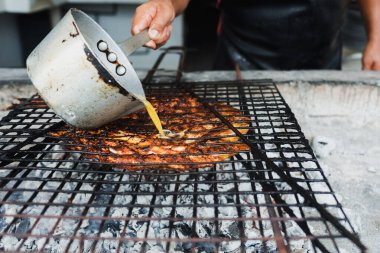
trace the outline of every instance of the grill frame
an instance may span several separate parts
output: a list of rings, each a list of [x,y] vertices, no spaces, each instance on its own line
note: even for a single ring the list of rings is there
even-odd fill
[[[128,229],[128,223],[135,220],[149,224],[163,218],[152,217],[155,208],[164,208],[164,206],[155,204],[156,198],[166,195],[172,195],[174,204],[165,206],[173,210],[164,220],[168,222],[169,236],[175,230],[174,223],[181,221],[192,221],[192,237],[187,239],[169,238],[165,250],[169,251],[171,243],[191,242],[191,250],[200,249],[196,244],[212,241],[217,251],[223,251],[223,242],[236,241],[236,238],[197,238],[196,227],[202,219],[213,222],[216,236],[220,233],[219,221],[235,221],[239,230],[240,252],[245,252],[245,242],[254,239],[276,242],[278,252],[290,252],[290,244],[296,237],[280,234],[286,222],[293,221],[298,224],[306,235],[301,237],[310,239],[314,252],[340,252],[338,240],[342,238],[356,246],[359,252],[365,252],[366,248],[360,241],[336,197],[300,128],[293,114],[273,82],[269,80],[249,81],[184,83],[180,81],[183,58],[183,52],[177,48],[170,48],[162,54],[143,82],[148,93],[175,91],[179,89],[196,97],[210,110],[223,121],[221,116],[211,103],[220,97],[226,102],[238,107],[243,112],[254,113],[251,132],[239,139],[249,145],[252,151],[247,158],[237,155],[230,161],[218,163],[209,169],[177,173],[173,171],[163,175],[160,171],[129,172],[117,170],[110,170],[112,165],[86,160],[82,157],[68,161],[76,166],[70,169],[58,168],[64,163],[69,163],[65,158],[59,159],[45,158],[52,153],[62,153],[69,156],[76,151],[52,151],[58,142],[45,134],[63,127],[63,123],[33,98],[21,101],[0,123],[0,132],[5,133],[23,133],[23,137],[13,135],[4,142],[4,134],[0,143],[0,166],[7,166],[0,169],[2,205],[13,205],[21,207],[17,212],[22,213],[34,205],[43,205],[42,214],[23,214],[7,215],[2,212],[0,217],[13,219],[1,233],[0,237],[15,236],[24,241],[31,237],[39,237],[35,234],[11,232],[12,226],[24,219],[38,219],[30,226],[37,226],[38,222],[47,219],[70,220],[79,219],[73,236],[39,235],[50,240],[67,238],[71,240],[64,251],[70,250],[74,241],[79,241],[79,250],[84,249],[86,240],[97,240],[90,249],[95,250],[99,241],[105,238],[100,234],[108,220],[125,221],[124,229]],[[174,189],[166,193],[153,194],[149,204],[144,204],[140,206],[149,209],[147,217],[131,217],[137,197],[150,194],[137,190],[145,184],[151,185],[155,190],[164,185],[174,184]],[[172,53],[180,55],[179,67],[173,78],[173,72],[163,76],[173,80],[163,83],[156,82],[164,77],[159,74],[159,66],[164,57]],[[120,194],[118,190],[127,184],[131,185],[130,190],[120,195],[132,195],[131,204],[118,204],[129,210],[127,216],[119,217],[109,217],[111,210],[116,207],[114,201]],[[257,210],[266,209],[269,217],[261,216],[258,210],[258,217],[243,217],[242,211],[245,205],[241,203],[241,196],[252,195],[255,200]],[[219,208],[232,206],[218,203],[222,195],[234,196],[238,217],[219,218]],[[197,216],[198,209],[206,205],[197,201],[201,195],[214,197],[214,217],[203,218]],[[143,238],[120,237],[108,239],[119,241],[117,251],[121,250],[125,241],[142,241],[141,252],[146,252],[149,241],[158,241],[165,242],[165,238],[148,238],[148,230]],[[80,229],[82,223],[91,220],[100,221],[98,235],[87,238],[75,235]],[[91,194],[87,203],[54,203],[59,194],[71,195],[71,202],[80,194]],[[43,188],[53,181],[59,182],[61,188],[53,189],[50,202],[38,203],[35,199],[42,192],[50,192]],[[103,205],[104,211],[102,216],[91,216],[87,213],[94,207],[100,208],[99,204],[92,204],[98,196],[109,195],[109,204]],[[250,238],[245,235],[244,222],[254,220],[258,223],[261,234],[260,238]],[[311,236],[310,226],[314,221],[325,225],[326,234],[319,236]],[[176,208],[193,208],[192,218],[176,218]],[[13,194],[20,192],[27,195],[32,191],[28,201],[20,202],[9,200]],[[181,206],[176,203],[183,194],[192,195],[193,203]],[[234,183],[234,191],[219,193],[217,185]],[[58,216],[45,214],[52,204],[62,208],[62,213]],[[27,180],[40,183],[37,189],[17,188]],[[320,195],[329,195],[335,203],[321,205],[317,200]],[[273,236],[269,238],[265,236],[262,228],[267,221],[272,225]],[[29,177],[36,169],[48,172],[48,178]],[[328,192],[313,191],[312,183],[322,183],[327,187]],[[80,216],[65,215],[67,211],[74,207],[83,208]],[[193,193],[182,193],[178,191],[181,185],[193,185]],[[281,198],[288,194],[295,196],[296,204],[288,204]],[[316,217],[308,217],[303,213],[307,206],[320,215]],[[242,183],[251,183],[252,192],[245,192],[238,189]],[[103,185],[114,184],[114,193],[101,191]],[[296,154],[308,154],[307,158],[299,157],[292,159],[284,155],[292,152]],[[208,183],[214,191],[202,192],[196,188]],[[57,168],[37,167],[42,162],[56,163]],[[81,190],[81,186],[89,182],[95,185],[92,191]],[[76,188],[72,190],[62,190],[68,182],[76,182]],[[216,167],[224,163],[232,165],[231,170],[223,171]],[[57,170],[66,173],[64,178],[53,179]],[[315,168],[307,168],[301,164],[305,162],[314,162]],[[45,129],[21,129],[22,124],[28,127],[41,126]],[[137,179],[127,183],[123,182],[124,175]],[[270,153],[280,153],[280,158],[267,158]],[[248,180],[239,180],[239,175],[244,173],[249,176]],[[296,169],[288,167],[286,163],[299,163]],[[232,174],[225,181],[218,179],[218,176]],[[243,172],[236,168],[240,163],[248,170]],[[288,185],[290,189],[278,189],[280,183]],[[195,179],[193,181],[180,181],[181,176]],[[110,175],[116,175],[117,182],[106,179]],[[5,150],[10,141],[17,144],[10,149]],[[276,133],[276,128],[285,128],[285,133]],[[342,215],[340,219],[331,214],[331,210]],[[303,179],[295,177],[293,172],[300,172]],[[301,217],[297,217],[293,208],[298,208]],[[78,172],[83,175],[81,179],[73,177]],[[317,179],[310,179],[309,174],[317,174]],[[90,166],[82,170],[77,168],[86,164]],[[23,251],[22,242],[16,251]],[[289,143],[291,147],[284,148],[280,146]],[[25,150],[20,150],[31,144],[35,145]],[[267,148],[271,142],[275,147]],[[9,171],[8,175],[3,176],[4,171]],[[237,94],[237,102],[232,99]],[[59,225],[57,221],[52,231]],[[270,129],[273,133],[264,133]],[[19,163],[12,167],[12,162]],[[164,182],[169,178],[174,181]],[[96,179],[85,179],[92,176]],[[43,245],[49,245],[48,240]],[[333,246],[327,249],[326,245]],[[262,115],[259,111],[267,113]],[[26,123],[21,120],[31,121]],[[329,240],[325,245],[324,240]]]

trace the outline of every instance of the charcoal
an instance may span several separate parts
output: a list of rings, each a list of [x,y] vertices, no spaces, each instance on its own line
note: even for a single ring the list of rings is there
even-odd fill
[[[177,222],[173,224],[175,229],[178,232],[176,233],[180,233],[184,236],[191,236],[192,232],[192,230],[190,226],[188,224],[180,222]]]
[[[273,246],[261,245],[257,247],[255,248],[257,249],[255,249],[257,253],[278,253],[277,248]]]
[[[25,197],[24,199],[24,195],[22,191],[16,191],[12,193],[9,198],[10,201],[24,201]]]
[[[31,223],[29,218],[21,218],[23,219],[19,219],[17,223],[15,224],[14,233],[18,234],[22,234],[27,232],[30,228]]]
[[[221,243],[221,250],[222,252],[235,253],[240,252],[241,248],[241,242],[239,241],[226,241]]]
[[[183,172],[151,170],[149,165],[142,171],[128,171],[120,165],[101,163],[97,156],[91,157],[86,143],[79,147],[63,138],[48,136],[52,132],[44,130],[61,120],[46,108],[34,108],[30,106],[14,113],[15,119],[9,118],[5,124],[0,124],[0,130],[7,130],[1,134],[0,151],[15,160],[0,169],[1,184],[0,230],[3,234],[0,240],[0,251],[43,251],[47,253],[74,252],[116,252],[119,247],[121,252],[132,253],[138,252],[157,253],[161,252],[232,253],[238,252],[267,253],[278,252],[275,237],[286,235],[297,239],[284,240],[294,253],[307,252],[315,247],[302,229],[297,224],[297,218],[313,233],[327,235],[325,223],[334,227],[319,215],[311,199],[327,206],[329,211],[342,220],[341,224],[350,229],[348,220],[324,176],[292,114],[272,82],[258,85],[253,83],[234,85],[194,84],[194,95],[206,96],[212,106],[212,100],[218,96],[217,100],[231,105],[251,115],[250,128],[246,138],[240,138],[239,143],[251,141],[251,152],[244,151],[206,168],[194,168]],[[259,152],[265,153],[278,167],[279,171],[285,172],[309,192],[318,192],[308,199],[305,195],[294,191],[291,181],[284,179]],[[176,97],[179,89],[166,84],[155,88],[153,92],[165,92],[165,99],[172,91]],[[35,133],[39,137],[18,148],[16,155],[8,151]],[[279,222],[282,231],[274,233],[273,222]],[[316,217],[321,220],[314,228],[314,221],[309,222],[308,217]],[[30,149],[43,142],[41,152]],[[75,134],[75,129],[62,125],[63,128]],[[240,88],[247,93],[241,101]],[[107,155],[107,147],[102,147],[105,152],[98,155]],[[205,135],[202,145],[209,144]],[[143,123],[137,120],[140,129]],[[224,129],[229,124],[222,124]],[[327,153],[331,154],[331,146]]]
[[[118,234],[120,230],[120,222],[111,220],[106,220],[104,223],[103,231],[107,231],[111,233],[113,237],[116,237]]]
[[[216,249],[215,244],[209,243],[196,243],[197,252],[199,252],[212,253],[216,251]]]
[[[191,252],[191,251],[193,244],[188,242],[186,243],[178,244],[175,249],[176,250],[182,252],[188,253]]]

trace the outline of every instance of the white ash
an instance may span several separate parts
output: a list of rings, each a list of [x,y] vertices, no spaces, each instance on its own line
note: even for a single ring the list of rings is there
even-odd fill
[[[377,169],[373,167],[368,167],[367,170],[372,173],[377,173]]]
[[[312,140],[312,147],[317,157],[321,158],[325,158],[331,155],[332,151],[335,149],[336,145],[335,141],[331,138],[324,136],[315,136]]]
[[[228,163],[216,165],[217,175],[205,173],[200,176],[182,174],[177,176],[163,174],[153,178],[142,178],[137,191],[134,185],[126,182],[137,182],[138,174],[107,174],[104,179],[102,174],[75,172],[76,169],[84,170],[89,169],[89,163],[79,162],[74,169],[74,163],[69,161],[61,163],[48,161],[37,164],[40,169],[32,171],[28,177],[34,177],[60,179],[67,177],[71,179],[104,180],[111,183],[103,183],[98,191],[105,194],[98,194],[93,200],[92,204],[98,204],[98,207],[90,207],[85,215],[90,218],[81,220],[77,217],[83,214],[84,206],[71,206],[63,213],[63,205],[51,205],[44,211],[44,215],[63,215],[73,217],[72,219],[30,218],[18,219],[8,231],[24,233],[33,227],[33,235],[44,235],[51,233],[55,235],[85,237],[97,236],[105,238],[97,241],[89,239],[81,243],[78,239],[72,242],[69,251],[73,252],[82,249],[84,253],[91,249],[97,252],[116,252],[120,246],[121,251],[140,252],[143,245],[147,252],[166,252],[166,248],[171,252],[182,252],[191,250],[192,244],[189,240],[192,236],[202,238],[227,238],[218,245],[221,252],[239,252],[242,246],[246,252],[277,252],[275,240],[261,241],[261,236],[274,237],[268,209],[263,205],[267,204],[263,194],[257,194],[256,198],[249,192],[262,190],[261,184],[248,181],[250,177],[245,167],[240,163],[235,162],[233,167]],[[22,240],[14,236],[4,236],[1,241],[4,250],[16,250],[19,246],[22,251],[37,250],[45,250],[45,252],[63,252],[69,243],[69,239],[59,238],[30,238]],[[61,180],[53,181],[24,180],[19,187],[31,189],[55,190],[61,185]],[[81,204],[89,202],[96,184],[82,183],[79,188],[79,192],[72,200],[72,204]],[[290,246],[293,252],[307,252],[313,248],[308,239],[290,240]],[[77,153],[66,157],[63,149],[58,145],[50,149],[53,153],[47,154],[46,159],[65,159],[76,160],[80,157]],[[143,207],[136,206],[130,209],[126,207],[105,207],[111,200],[112,194],[118,192],[111,204],[120,205],[131,203],[133,197],[129,192],[146,192],[146,195],[138,195],[135,199],[135,204]],[[288,236],[305,237],[304,233],[294,221],[288,220],[286,224]],[[194,244],[198,252],[216,252],[215,243],[198,242]],[[21,201],[27,201],[34,191],[16,191],[9,197]],[[30,205],[22,213],[36,216],[43,211],[45,205]],[[34,202],[47,203],[52,196],[52,192],[40,192],[31,200]],[[11,215],[19,212],[21,205],[2,205],[1,213]],[[53,201],[58,204],[67,203],[72,195],[60,192]],[[61,190],[73,191],[80,184],[76,181],[66,180]],[[11,216],[0,219],[0,230],[4,229],[14,220]],[[297,204],[294,194],[285,194],[281,197],[288,203]],[[288,184],[276,182],[276,186],[279,191],[291,190]],[[128,220],[127,216],[144,219],[148,217],[150,211],[154,220],[148,221]],[[160,239],[171,238],[183,239],[183,242],[167,242]],[[172,216],[185,219],[171,222],[166,218]],[[144,243],[133,239],[145,237],[152,239]],[[104,216],[107,210],[109,219],[102,221],[95,218]],[[298,217],[302,217],[299,208],[291,208]],[[240,222],[235,220],[238,216],[239,211],[245,220]],[[306,162],[304,166],[315,168],[314,162]],[[157,184],[142,183],[145,180],[157,180]],[[201,183],[211,178],[216,184]],[[322,186],[315,186],[318,191],[327,190]],[[164,205],[150,210],[149,205]],[[254,220],[258,215],[258,210],[263,221]],[[195,214],[192,206],[196,202],[198,206]],[[232,181],[237,179],[246,182],[236,184]],[[230,192],[240,192],[238,200],[236,195]],[[239,202],[243,205],[238,209],[235,205]],[[122,182],[116,190],[116,181]],[[173,210],[172,205],[187,205],[177,207]],[[121,237],[126,238],[125,241],[117,241]],[[278,178],[275,173],[271,173],[274,179]],[[175,180],[183,182],[176,186]],[[259,209],[254,208],[257,204],[262,205]],[[298,195],[298,201],[303,201],[302,197]],[[260,233],[260,222],[264,233]],[[164,193],[178,193],[177,196]],[[333,200],[321,199],[327,203]],[[241,241],[241,236],[249,239]],[[222,205],[215,209],[214,204]],[[245,153],[240,155],[249,159]],[[200,220],[193,221],[192,216]],[[214,195],[214,187],[218,194]],[[56,230],[51,231],[54,225]],[[240,226],[243,230],[243,235],[241,233]],[[52,169],[56,170],[52,175]],[[282,214],[288,218],[287,214]]]

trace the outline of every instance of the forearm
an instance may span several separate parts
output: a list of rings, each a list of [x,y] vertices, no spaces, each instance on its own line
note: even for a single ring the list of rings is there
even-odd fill
[[[170,0],[172,3],[175,10],[176,16],[180,15],[186,8],[190,1],[191,0]]]
[[[380,43],[380,1],[378,0],[359,0],[360,6],[366,29],[368,38],[368,41],[373,42]]]
[[[150,0],[136,8],[136,11],[132,21],[132,34],[137,34],[145,29],[149,29],[149,35],[152,40],[145,45],[151,48],[157,48],[163,45],[167,42],[171,35],[172,29],[172,22],[174,21],[175,17],[182,13],[186,8],[190,0]]]

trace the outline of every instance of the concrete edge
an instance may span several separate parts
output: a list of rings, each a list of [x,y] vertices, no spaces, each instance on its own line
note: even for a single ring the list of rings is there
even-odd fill
[[[306,71],[242,71],[241,75],[243,79],[271,79],[277,83],[302,82],[307,82],[313,84],[329,83],[330,84],[350,84],[354,83],[372,85],[380,86],[380,72],[368,71],[343,71],[310,70]],[[184,79],[188,81],[195,80],[204,81],[211,80],[236,80],[236,75],[234,71],[206,71],[204,72],[193,72],[184,74]]]
[[[0,68],[0,85],[3,84],[31,84],[31,82],[28,76],[25,68]]]
[[[242,71],[242,79],[271,79],[275,82],[279,83],[298,82],[304,81],[313,84],[329,83],[330,84],[350,84],[354,83],[380,86],[380,72],[368,71],[340,71],[313,70],[309,71]],[[236,73],[233,71],[204,71],[200,72],[191,72],[183,74],[183,81],[208,81],[212,80],[216,81],[229,80],[236,80]],[[25,68],[0,68],[0,84],[30,84],[31,82],[28,76]],[[146,71],[138,71],[139,77],[144,78]]]

